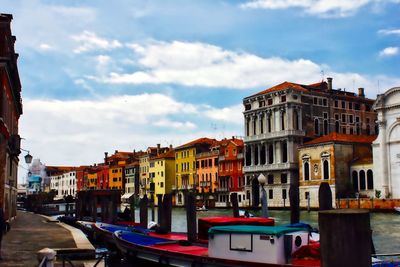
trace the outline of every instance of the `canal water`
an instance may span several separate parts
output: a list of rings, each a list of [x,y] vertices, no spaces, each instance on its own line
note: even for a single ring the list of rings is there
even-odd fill
[[[373,241],[376,249],[376,253],[380,254],[385,253],[400,253],[400,213],[387,213],[373,212],[369,215],[371,216],[371,226],[373,233]],[[172,213],[172,231],[181,232],[186,232],[186,212],[184,208],[173,208]],[[288,224],[290,221],[290,210],[269,210],[270,216],[274,218],[276,225]],[[211,210],[197,212],[197,218],[225,216],[232,216],[232,209],[213,209]],[[318,228],[318,211],[313,211],[309,212],[305,211],[301,211],[300,216],[301,221],[309,224],[314,228]],[[137,222],[139,219],[139,212],[137,208],[135,211]],[[261,216],[260,212],[255,211],[254,216]],[[151,213],[149,209],[149,222],[151,219]],[[155,210],[155,216],[157,219],[157,207]]]

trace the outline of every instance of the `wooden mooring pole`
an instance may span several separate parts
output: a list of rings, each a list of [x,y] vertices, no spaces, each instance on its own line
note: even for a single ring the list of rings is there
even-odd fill
[[[186,198],[186,207],[187,227],[187,235],[188,241],[193,242],[197,241],[197,232],[196,211],[195,198],[194,194],[190,192],[191,193],[187,193]]]
[[[239,216],[239,211],[238,200],[237,193],[231,193],[231,195],[230,195],[233,211],[233,217],[238,218]]]
[[[372,243],[370,223],[370,216],[368,210],[352,209],[341,209],[337,210],[319,211],[319,219],[321,262],[321,266],[328,267],[360,267],[371,266],[371,253]]]
[[[299,189],[297,185],[293,184],[290,185],[289,194],[290,205],[291,217],[290,222],[291,224],[298,223],[300,219],[299,194]]]
[[[141,226],[147,228],[148,224],[148,199],[146,193],[140,201],[139,204],[140,222]]]

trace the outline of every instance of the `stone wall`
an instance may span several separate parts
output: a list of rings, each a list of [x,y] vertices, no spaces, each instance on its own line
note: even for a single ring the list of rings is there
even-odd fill
[[[337,199],[336,202],[336,207],[339,208],[361,208],[365,209],[384,210],[393,210],[395,206],[396,207],[400,207],[400,199],[388,199],[364,198],[361,198],[357,199]]]

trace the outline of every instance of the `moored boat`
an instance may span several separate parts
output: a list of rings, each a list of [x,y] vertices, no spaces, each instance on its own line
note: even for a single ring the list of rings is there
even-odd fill
[[[199,244],[192,244],[185,242],[154,237],[138,233],[122,231],[115,231],[114,238],[117,246],[121,252],[129,257],[136,257],[150,262],[166,264],[170,266],[282,266],[291,261],[291,254],[301,246],[308,244],[308,231],[302,228],[255,226],[224,226],[210,228],[210,241],[208,246]],[[318,265],[310,265],[308,261],[307,263],[299,265],[294,263],[288,266],[320,266]]]

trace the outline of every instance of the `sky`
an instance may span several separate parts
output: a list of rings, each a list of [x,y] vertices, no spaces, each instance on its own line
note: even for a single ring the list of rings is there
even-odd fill
[[[318,82],[329,77],[333,77],[333,87],[356,92],[358,87],[364,87],[369,98],[400,84],[400,0],[204,0],[200,1],[180,0],[147,1],[123,0],[108,1],[68,0],[2,0],[0,12],[13,14],[12,31],[16,38],[16,52],[20,54],[18,65],[22,84],[23,114],[20,119],[20,134],[23,138],[21,146],[47,165],[79,166],[103,161],[104,152],[143,150],[156,144],[177,146],[194,139],[205,136],[220,139],[224,137],[243,136],[243,98],[285,81],[305,84]]]

